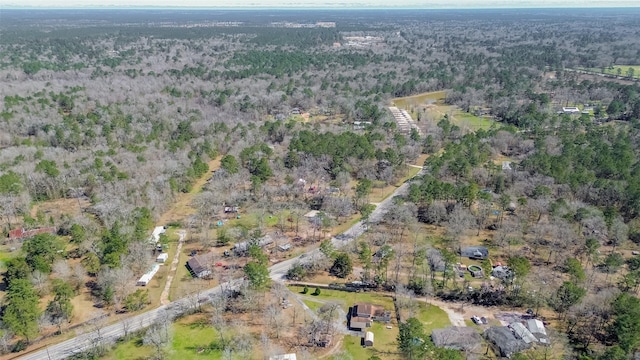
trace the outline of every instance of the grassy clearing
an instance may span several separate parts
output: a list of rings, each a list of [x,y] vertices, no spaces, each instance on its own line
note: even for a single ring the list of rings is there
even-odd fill
[[[633,78],[640,78],[640,65],[615,65],[609,68],[605,68],[604,73],[610,75],[626,77],[628,69],[631,68],[634,70]],[[602,73],[602,68],[588,68],[583,70],[591,71],[597,73]],[[618,74],[618,69],[620,69],[620,74]]]
[[[343,348],[351,355],[354,360],[365,360],[374,355],[391,360],[401,359],[400,355],[396,353],[397,349],[396,339],[398,334],[398,330],[394,315],[392,318],[391,329],[387,329],[387,324],[378,323],[374,323],[372,327],[366,330],[374,332],[374,347],[364,349],[361,345],[361,337],[357,336],[345,336],[343,340]],[[363,292],[359,293],[326,289],[322,289],[320,295],[314,296],[318,301],[306,298],[302,301],[311,309],[317,311],[323,304],[320,302],[333,301],[341,305],[344,310],[348,311],[350,306],[358,302],[368,302],[373,304],[382,305],[386,309],[391,311],[394,309],[392,297],[374,293]],[[299,286],[289,286],[290,290],[294,292],[301,293],[304,287]],[[308,291],[313,292],[313,288],[311,286]]]
[[[359,293],[327,289],[321,289],[321,294],[316,297],[320,300],[329,301],[334,301],[341,304],[346,312],[350,306],[358,302],[368,302],[370,303],[384,306],[388,310],[393,310],[393,299],[389,296],[374,293],[364,292]],[[290,286],[290,291],[298,293],[302,293],[304,287],[300,286]],[[309,291],[313,292],[313,288],[309,286]]]
[[[446,97],[446,91],[437,91],[401,98],[392,99],[392,104],[399,108],[405,109],[411,113],[412,117],[417,118],[420,111],[433,121],[437,123],[445,114],[449,116],[450,120],[456,125],[469,131],[476,131],[480,129],[488,130],[492,125],[497,124],[492,119],[484,117],[479,117],[469,113],[465,112],[454,106],[443,104]]]
[[[398,328],[395,324],[391,325],[391,329],[386,329],[387,324],[377,323],[373,323],[372,327],[366,330],[374,333],[374,346],[372,347],[365,348],[361,346],[361,337],[353,336],[345,336],[343,342],[344,349],[352,356],[354,360],[366,360],[375,355],[383,359],[391,360],[402,359],[402,357],[397,351],[397,344]]]
[[[173,337],[171,348],[169,352],[169,358],[185,360],[196,359],[218,359],[222,358],[222,351],[209,350],[209,345],[220,337],[217,331],[205,322],[196,320],[192,317],[188,317],[178,321],[172,325]],[[147,359],[153,356],[152,348],[147,346],[142,345],[141,337],[137,337],[133,339],[120,344],[108,355],[103,358],[107,360],[142,359]]]
[[[435,329],[447,327],[451,325],[448,316],[445,311],[436,306],[424,303],[420,303],[418,312],[416,318],[420,320],[423,323],[426,333],[429,334]]]
[[[434,103],[440,101],[446,97],[446,90],[442,90],[444,91],[428,92],[406,97],[392,99],[392,104],[397,107],[407,109],[414,106],[423,105],[426,103]]]

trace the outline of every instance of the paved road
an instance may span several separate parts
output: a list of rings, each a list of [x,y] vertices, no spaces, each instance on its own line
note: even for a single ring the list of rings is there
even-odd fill
[[[22,355],[19,359],[30,360],[40,360],[63,359],[90,349],[97,345],[112,343],[127,333],[133,332],[147,327],[158,321],[195,308],[215,295],[226,289],[239,286],[242,280],[238,279],[227,282],[213,288],[142,313],[108,326],[100,326],[98,322],[92,325],[88,324],[85,328],[85,333],[79,334],[73,338],[37,351]],[[406,182],[396,189],[393,194],[382,201],[371,214],[369,218],[369,223],[379,222],[384,214],[392,205],[394,196],[407,194],[409,184]],[[314,249],[295,258],[281,262],[270,267],[270,274],[271,278],[278,281],[283,279],[285,274],[291,266],[305,257],[319,254],[319,249]],[[332,243],[337,247],[344,246],[361,235],[366,231],[366,224],[360,221],[339,236],[332,238]],[[417,174],[421,175],[423,171]]]

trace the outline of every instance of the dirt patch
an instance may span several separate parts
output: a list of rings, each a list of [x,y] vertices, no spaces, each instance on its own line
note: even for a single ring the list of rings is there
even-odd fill
[[[166,224],[172,222],[180,222],[196,212],[196,209],[191,206],[192,202],[195,197],[202,189],[206,183],[211,177],[211,172],[212,172],[220,168],[220,157],[219,157],[208,162],[210,172],[209,172],[194,182],[192,186],[192,190],[188,193],[181,193],[176,196],[174,204],[170,209],[160,216],[159,223],[162,224]]]
[[[429,299],[424,301],[441,309],[446,312],[452,325],[457,326],[467,326],[465,320],[470,320],[472,316],[484,317],[488,319],[495,319],[497,318],[493,315],[497,313],[498,309],[494,307],[485,307],[467,304],[463,303],[447,302],[435,299]]]
[[[39,211],[43,213],[48,220],[49,217],[58,218],[64,215],[72,216],[81,214],[82,210],[90,206],[91,205],[89,200],[85,198],[78,198],[74,199],[61,199],[51,200],[35,204],[30,211],[30,216],[36,218]]]

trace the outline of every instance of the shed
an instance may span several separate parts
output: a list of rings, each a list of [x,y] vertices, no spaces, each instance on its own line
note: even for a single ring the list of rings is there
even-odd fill
[[[484,331],[484,337],[497,355],[509,358],[513,355],[530,347],[530,345],[517,338],[508,327],[502,326],[493,326]]]
[[[512,330],[514,334],[518,338],[525,342],[526,344],[530,344],[536,342],[537,342],[537,338],[520,322],[514,322],[509,325],[509,326]]]
[[[157,256],[156,261],[158,263],[164,263],[168,258],[168,253],[162,253]]]
[[[139,286],[147,286],[153,277],[157,272],[159,270],[160,266],[159,264],[154,264],[150,270],[146,273],[137,281],[136,285]]]
[[[461,249],[461,256],[466,257],[472,259],[484,259],[488,258],[489,254],[489,252],[487,248],[482,246],[470,246]]]
[[[431,336],[433,341],[436,346],[451,349],[469,351],[477,348],[480,346],[482,339],[479,333],[473,327],[459,327],[453,326],[448,328],[438,329],[434,329]]]
[[[365,333],[363,345],[366,347],[369,347],[374,345],[374,333],[372,332],[368,331]]]

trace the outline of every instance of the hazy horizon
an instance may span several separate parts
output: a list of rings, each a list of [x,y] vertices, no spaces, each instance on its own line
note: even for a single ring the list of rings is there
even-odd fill
[[[568,1],[550,0],[534,1],[530,0],[520,1],[515,4],[511,1],[505,0],[482,1],[474,0],[433,1],[415,0],[401,0],[392,5],[386,0],[366,0],[347,2],[336,0],[299,0],[295,1],[271,0],[260,1],[252,0],[235,0],[232,4],[219,0],[187,0],[183,1],[171,0],[72,0],[63,4],[54,0],[0,0],[0,8],[27,9],[31,8],[48,9],[127,9],[131,8],[154,9],[170,8],[175,9],[368,9],[372,8],[381,9],[482,9],[557,8],[635,8],[640,7],[636,1],[623,0],[619,1],[603,0]]]

